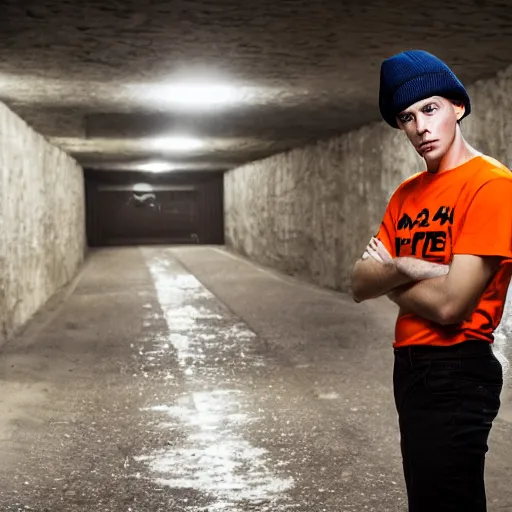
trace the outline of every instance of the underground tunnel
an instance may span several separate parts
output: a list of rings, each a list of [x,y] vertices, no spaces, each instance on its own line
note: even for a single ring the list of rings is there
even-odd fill
[[[404,311],[385,295],[354,301],[354,266],[381,227],[395,191],[425,169],[425,161],[406,138],[407,128],[394,129],[382,118],[379,101],[382,62],[401,52],[424,50],[448,64],[471,98],[471,113],[457,125],[457,132],[480,154],[495,160],[505,190],[512,161],[512,57],[512,9],[503,0],[420,1],[218,0],[3,1],[0,7],[0,377],[0,509],[7,512],[108,511],[416,512],[405,484],[400,428],[393,390],[395,323]],[[489,310],[500,321],[487,348],[504,372],[499,407],[490,435],[485,474],[488,512],[512,510],[512,401],[510,373],[512,312],[502,296]],[[508,234],[507,201],[488,203],[501,211],[481,229],[480,238],[496,226]],[[430,212],[429,222],[442,221],[443,230],[459,219],[443,202]],[[480,258],[501,257],[504,294],[508,256],[491,250]],[[417,211],[402,224],[411,230],[424,221]],[[412,236],[404,234],[397,246],[408,254]],[[445,247],[446,238],[431,236],[430,247]],[[430,332],[451,332],[432,320]],[[473,282],[477,271],[470,270],[461,282]],[[432,256],[431,262],[455,264]]]

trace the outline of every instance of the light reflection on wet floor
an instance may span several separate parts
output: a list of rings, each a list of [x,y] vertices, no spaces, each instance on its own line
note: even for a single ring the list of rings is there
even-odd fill
[[[212,310],[218,304],[216,298],[193,276],[187,273],[163,250],[145,249],[144,254],[155,285],[158,300],[169,330],[168,335],[153,343],[152,349],[143,353],[146,363],[157,364],[158,358],[170,350],[174,351],[181,371],[182,393],[170,404],[156,403],[146,411],[161,415],[160,428],[180,431],[187,437],[171,447],[140,455],[137,459],[147,465],[156,483],[174,488],[187,488],[202,492],[214,499],[208,510],[239,510],[256,507],[260,510],[285,510],[294,506],[287,501],[286,491],[294,486],[293,478],[281,478],[272,468],[265,449],[253,445],[243,436],[248,423],[258,420],[257,411],[252,410],[247,396],[237,385],[237,380],[229,369],[229,363],[235,363],[238,369],[249,366],[260,366],[265,363],[252,352],[255,334],[243,324],[232,321]],[[190,503],[188,510],[205,510]],[[281,461],[277,466],[286,466],[287,461]]]

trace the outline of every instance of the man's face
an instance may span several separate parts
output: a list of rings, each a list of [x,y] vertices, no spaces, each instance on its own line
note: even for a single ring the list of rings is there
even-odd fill
[[[457,121],[463,116],[465,109],[463,104],[457,103],[438,96],[434,96],[415,103],[397,115],[397,121],[400,129],[404,131],[418,153],[428,163],[440,162],[450,148],[454,140],[456,133]]]

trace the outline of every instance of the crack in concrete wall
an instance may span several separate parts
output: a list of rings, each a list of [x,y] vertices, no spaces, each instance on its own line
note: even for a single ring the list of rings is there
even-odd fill
[[[17,332],[49,298],[75,275],[83,260],[86,246],[85,232],[84,182],[82,169],[72,158],[50,144],[4,105],[0,103],[0,263],[2,270],[0,274],[0,343]]]

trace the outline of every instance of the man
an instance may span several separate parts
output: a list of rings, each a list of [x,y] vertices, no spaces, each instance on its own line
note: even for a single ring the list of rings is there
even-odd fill
[[[369,243],[361,259],[355,263],[351,278],[354,299],[359,302],[385,294],[399,306],[394,345],[395,360],[393,377],[395,401],[398,412],[404,473],[410,512],[486,512],[484,464],[489,432],[499,409],[502,384],[502,367],[492,351],[493,332],[500,322],[512,270],[512,173],[499,162],[478,152],[464,140],[459,122],[471,111],[470,100],[464,86],[443,61],[425,51],[406,51],[385,60],[381,68],[379,104],[382,117],[390,126],[402,130],[426,164],[426,170],[411,177],[398,187],[388,205],[379,232]]]

